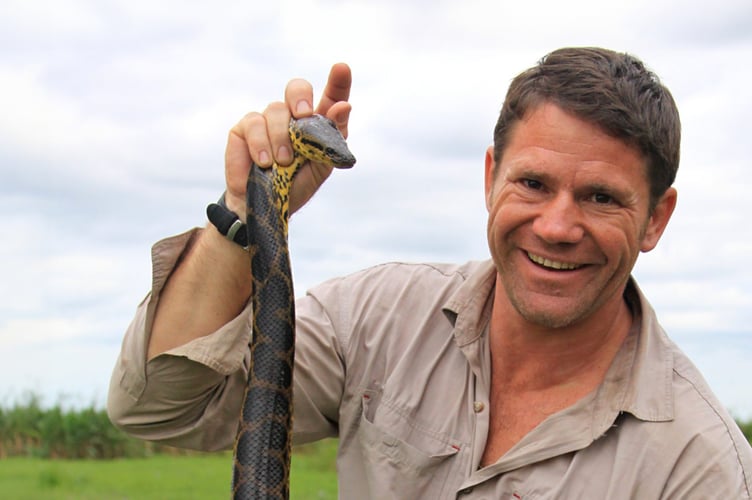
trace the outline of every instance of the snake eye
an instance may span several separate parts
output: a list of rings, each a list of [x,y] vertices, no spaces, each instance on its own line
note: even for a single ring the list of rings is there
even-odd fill
[[[325,150],[326,155],[330,157],[332,157],[336,155],[336,151],[332,148],[330,147],[326,147]]]

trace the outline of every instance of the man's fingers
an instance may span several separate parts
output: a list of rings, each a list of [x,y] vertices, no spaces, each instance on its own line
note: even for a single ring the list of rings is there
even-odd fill
[[[327,83],[315,112],[326,116],[329,110],[335,103],[348,100],[352,81],[351,71],[348,65],[344,63],[338,63],[332,66],[328,78]],[[285,101],[293,116],[297,118],[312,115],[313,111],[313,88],[307,80],[297,78],[290,81],[285,88]]]
[[[264,116],[266,123],[266,128],[274,161],[282,165],[288,165],[292,162],[293,156],[288,132],[290,119],[290,111],[285,103],[281,102],[275,102],[270,104],[264,112]]]
[[[295,118],[299,118],[309,116],[313,113],[313,90],[312,86],[308,81],[301,79],[292,79],[287,85],[285,89],[285,101],[290,111]]]
[[[245,115],[237,125],[233,129],[237,135],[244,139],[253,162],[263,167],[271,166],[273,159],[272,147],[267,130],[267,121],[263,114],[256,112],[252,112]]]
[[[316,112],[328,116],[328,111],[335,103],[348,100],[350,95],[350,90],[352,82],[352,78],[351,71],[348,65],[344,63],[338,63],[333,65],[330,71],[327,83],[318,106]]]
[[[226,201],[229,207],[237,213],[244,213],[244,210],[237,211],[244,206],[246,183],[251,163],[254,162],[262,167],[270,167],[274,160],[273,147],[267,126],[267,120],[263,114],[256,112],[247,113],[230,131],[225,152],[225,172],[227,188]],[[287,138],[286,124],[282,130]],[[267,111],[276,106],[270,105]],[[279,111],[271,111],[272,114]]]
[[[284,102],[272,102],[262,113],[252,112],[244,116],[230,131],[225,157],[227,190],[226,199],[229,207],[240,214],[244,208],[246,183],[251,161],[262,167],[270,167],[274,161],[282,165],[289,165],[294,157],[288,131],[291,115],[298,119],[313,114],[313,89],[310,83],[302,79],[293,79],[286,85]],[[316,111],[332,119],[345,137],[347,135],[351,106],[347,101],[350,95],[351,73],[349,66],[341,62],[331,68],[327,83]],[[298,174],[291,195],[291,207],[293,212],[307,201],[330,174],[331,167],[309,163],[307,168],[302,169]]]
[[[348,138],[348,128],[349,118],[352,107],[350,103],[345,101],[340,101],[333,104],[329,110],[326,116],[334,121],[343,137]]]

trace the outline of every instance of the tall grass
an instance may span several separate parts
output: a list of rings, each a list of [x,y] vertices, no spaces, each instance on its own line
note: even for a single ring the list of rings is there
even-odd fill
[[[142,457],[160,453],[182,453],[174,448],[141,441],[128,436],[111,423],[104,409],[93,406],[77,409],[66,409],[60,404],[45,408],[41,403],[41,397],[29,392],[11,406],[0,406],[0,458],[21,456],[57,459],[106,459],[128,457]]]

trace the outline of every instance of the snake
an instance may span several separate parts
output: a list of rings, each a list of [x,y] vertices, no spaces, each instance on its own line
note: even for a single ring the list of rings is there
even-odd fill
[[[271,168],[262,168],[252,162],[247,182],[246,201],[246,223],[252,275],[251,300],[253,310],[250,366],[233,453],[232,495],[234,499],[288,499],[292,438],[292,384],[295,350],[295,318],[294,295],[288,241],[290,189],[295,175],[306,161],[318,162],[331,167],[348,168],[354,165],[355,159],[333,121],[321,115],[290,120],[288,129],[293,151],[293,161],[288,167],[274,163]]]

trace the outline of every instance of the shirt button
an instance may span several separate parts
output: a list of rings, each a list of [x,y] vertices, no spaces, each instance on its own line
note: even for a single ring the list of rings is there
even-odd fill
[[[485,407],[484,403],[480,401],[475,401],[473,404],[473,409],[475,413],[479,413],[483,411]]]

